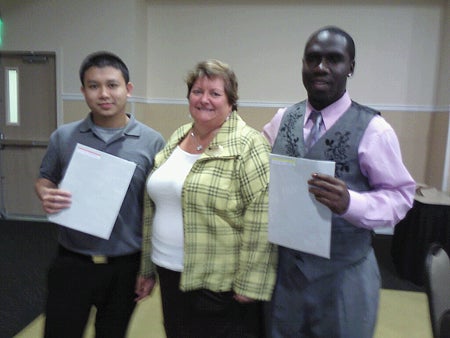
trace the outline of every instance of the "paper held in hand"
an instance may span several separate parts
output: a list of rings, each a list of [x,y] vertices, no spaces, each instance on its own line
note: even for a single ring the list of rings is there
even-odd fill
[[[69,191],[72,195],[72,203],[70,207],[56,214],[48,215],[48,220],[61,225],[70,228],[105,239],[109,239],[120,209],[132,178],[136,166],[134,162],[128,161],[84,145],[77,144],[64,177],[58,188]]]
[[[270,242],[289,248],[330,259],[331,231],[331,211],[322,204],[316,201],[314,197],[308,190],[308,182],[312,173],[317,172],[334,176],[335,162],[327,161],[320,161],[270,154],[270,163],[269,204],[269,225],[268,236]]]

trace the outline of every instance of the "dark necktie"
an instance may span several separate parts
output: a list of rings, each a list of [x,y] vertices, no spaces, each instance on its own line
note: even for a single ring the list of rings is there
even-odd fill
[[[306,146],[308,150],[313,146],[320,137],[320,129],[322,121],[322,117],[321,113],[316,111],[312,111],[309,117],[309,118],[313,123],[313,125],[307,140],[306,142]]]

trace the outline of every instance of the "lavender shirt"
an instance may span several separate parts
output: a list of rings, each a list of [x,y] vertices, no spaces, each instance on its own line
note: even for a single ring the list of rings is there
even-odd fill
[[[364,192],[349,191],[350,195],[350,203],[347,211],[341,216],[353,225],[368,229],[372,229],[384,227],[394,227],[406,214],[413,204],[416,185],[414,180],[403,163],[398,139],[392,127],[380,116],[375,116],[370,122],[359,144],[358,153],[361,171],[369,180],[372,190]],[[343,97],[321,111],[326,132],[345,112],[351,106],[351,99],[346,91]],[[287,108],[278,109],[276,114],[270,122],[263,127],[263,134],[273,146],[282,118]],[[307,102],[304,130],[304,138],[308,137],[312,124],[308,119],[312,108]]]

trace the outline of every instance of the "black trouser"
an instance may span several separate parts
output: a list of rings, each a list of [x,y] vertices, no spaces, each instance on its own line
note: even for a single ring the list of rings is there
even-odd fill
[[[114,337],[121,338],[125,337],[126,332],[130,318],[135,306],[135,285],[139,267],[140,253],[111,258],[104,264],[95,264],[90,256],[80,255],[60,247],[58,255],[51,265],[48,276],[48,295],[46,309],[45,338],[78,338],[82,337],[92,306],[96,307],[97,311],[95,324],[96,338],[110,338]]]
[[[255,302],[247,304],[241,304],[233,300],[233,292],[214,292],[206,289],[184,292],[179,289],[181,273],[158,267],[165,331],[168,338],[260,338],[264,337],[262,326],[262,302]]]

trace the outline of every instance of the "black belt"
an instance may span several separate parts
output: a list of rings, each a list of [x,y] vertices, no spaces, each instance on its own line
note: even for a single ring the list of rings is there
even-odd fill
[[[59,246],[59,255],[69,257],[74,257],[78,259],[96,264],[105,264],[121,262],[125,262],[127,261],[132,262],[140,259],[141,252],[138,252],[130,254],[119,256],[94,255],[88,255],[75,252],[67,249],[60,245]]]

